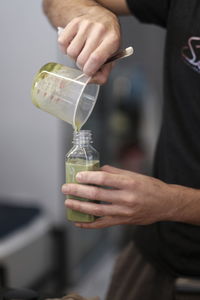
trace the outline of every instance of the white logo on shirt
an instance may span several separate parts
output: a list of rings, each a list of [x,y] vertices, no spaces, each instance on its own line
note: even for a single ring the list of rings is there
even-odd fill
[[[188,41],[188,45],[183,47],[182,50],[182,57],[187,64],[194,70],[199,73],[200,73],[200,37],[190,37]]]

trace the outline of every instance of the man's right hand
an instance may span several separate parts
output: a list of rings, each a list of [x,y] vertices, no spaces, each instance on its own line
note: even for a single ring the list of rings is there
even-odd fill
[[[59,36],[58,41],[62,51],[74,60],[79,68],[86,74],[89,76],[94,76],[92,80],[100,84],[105,83],[112,68],[112,63],[104,65],[105,61],[115,53],[116,53],[119,48],[121,39],[120,26],[117,16],[107,9],[97,4],[96,5],[88,7],[87,11],[83,10],[85,12],[74,17],[67,25]]]

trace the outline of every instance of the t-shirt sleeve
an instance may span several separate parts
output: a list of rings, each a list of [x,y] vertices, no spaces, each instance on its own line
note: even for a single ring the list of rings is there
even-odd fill
[[[142,22],[155,24],[164,27],[166,27],[167,23],[169,9],[171,0],[126,0],[129,8],[133,15],[137,18]]]

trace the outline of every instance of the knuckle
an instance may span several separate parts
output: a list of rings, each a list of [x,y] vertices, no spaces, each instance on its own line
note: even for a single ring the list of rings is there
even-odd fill
[[[119,41],[117,40],[113,40],[112,45],[114,48],[114,49],[118,50],[120,45]]]
[[[85,59],[84,56],[79,55],[77,58],[77,61],[76,61],[79,66],[83,67],[85,63]]]
[[[86,28],[91,25],[91,21],[88,19],[83,19],[82,22],[82,24],[80,24]]]
[[[69,190],[69,194],[72,194],[77,195],[78,191],[78,187],[75,185],[73,185]]]
[[[127,207],[131,207],[132,205],[132,197],[131,196],[127,196],[123,201],[124,205]]]
[[[93,188],[91,192],[91,198],[94,199],[98,199],[100,193],[99,192],[98,188],[93,187]]]
[[[58,41],[59,45],[63,47],[65,46],[65,40],[60,38],[59,36]]]
[[[104,24],[100,23],[96,23],[95,26],[96,24],[96,29],[100,32],[98,33],[104,34],[106,31],[106,26]]]
[[[76,210],[81,211],[81,205],[77,200],[76,203],[73,204],[72,208]]]
[[[134,179],[132,178],[128,180],[127,181],[127,187],[132,189],[133,188],[135,187],[136,183]]]
[[[67,55],[68,55],[74,59],[78,56],[78,52],[76,48],[71,46],[69,46],[66,51]]]
[[[92,63],[97,64],[101,64],[103,60],[102,57],[103,56],[99,53],[92,53],[90,57]]]
[[[81,17],[80,16],[76,16],[76,18],[75,16],[71,22],[71,24],[75,25],[79,24],[80,20],[81,22]]]
[[[76,206],[77,209],[81,211],[81,204],[79,203],[77,203]]]
[[[101,85],[105,84],[107,81],[107,77],[103,76],[105,77],[99,77],[98,79],[98,83]]]
[[[132,211],[129,209],[128,209],[124,211],[124,215],[129,218],[132,216]]]
[[[100,176],[99,174],[99,184],[101,185],[105,185],[106,181],[106,177],[104,172],[101,172]]]
[[[102,207],[101,209],[100,205],[97,204],[94,208],[94,215],[99,216],[101,216],[103,212],[102,211]]]
[[[117,47],[118,48],[120,44],[120,39],[118,35],[114,33],[113,32],[110,36],[110,40],[113,46]]]

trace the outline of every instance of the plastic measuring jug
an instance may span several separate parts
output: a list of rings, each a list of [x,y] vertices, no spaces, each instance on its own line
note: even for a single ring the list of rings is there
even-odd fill
[[[88,119],[94,107],[99,91],[99,84],[89,83],[90,78],[84,74],[79,70],[56,63],[52,62],[44,65],[35,76],[32,88],[32,102],[39,108],[53,115],[58,118],[71,124],[75,130],[79,130]]]
[[[79,130],[82,127],[89,117],[93,109],[97,99],[99,91],[99,85],[90,82],[90,78],[79,70],[56,63],[52,62],[44,65],[35,76],[32,88],[32,102],[39,108],[71,124],[75,130]],[[133,47],[129,47],[120,51],[106,61],[105,64],[112,61],[127,57],[133,54]]]

